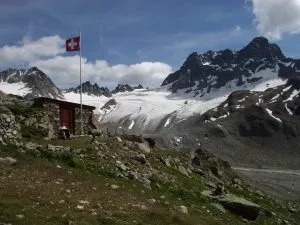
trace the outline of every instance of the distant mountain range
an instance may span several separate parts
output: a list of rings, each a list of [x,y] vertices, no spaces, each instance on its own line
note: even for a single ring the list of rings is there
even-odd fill
[[[216,97],[225,93],[229,93],[236,90],[253,88],[257,84],[270,79],[279,78],[285,79],[296,75],[300,75],[300,60],[285,57],[278,45],[269,43],[267,39],[263,37],[256,37],[245,47],[239,51],[235,51],[228,49],[220,51],[209,51],[203,54],[199,54],[195,52],[190,55],[179,70],[167,76],[161,86],[171,85],[170,90],[174,93],[189,93],[193,96],[207,97]]]
[[[89,81],[85,81],[87,82],[82,83],[82,92],[89,95],[99,96],[112,97],[112,94],[115,94],[121,92],[130,92],[136,89],[143,89],[143,85],[139,85],[135,87],[131,87],[130,85],[126,84],[118,84],[118,86],[114,89],[111,91],[106,87],[99,87],[97,83],[95,83],[92,85]],[[80,93],[80,85],[75,88],[73,88],[65,89],[64,91],[68,93],[72,92],[76,93]]]
[[[46,74],[36,67],[32,67],[27,70],[25,69],[10,69],[4,70],[0,72],[0,82],[4,82],[10,84],[18,84],[17,89],[28,89],[27,93],[24,95],[27,99],[31,99],[37,97],[46,97],[58,99],[63,99],[64,97],[62,91],[69,93],[71,92],[76,93],[80,93],[80,85],[76,87],[63,90],[59,89]],[[115,89],[111,91],[106,87],[99,87],[97,83],[92,84],[88,81],[82,83],[82,92],[89,95],[110,97],[114,94],[121,92],[130,92],[136,89],[142,89],[144,86],[140,85],[133,87],[127,84],[119,84]]]

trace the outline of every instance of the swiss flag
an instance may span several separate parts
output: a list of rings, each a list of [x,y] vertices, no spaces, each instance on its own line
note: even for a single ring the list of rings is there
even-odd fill
[[[80,36],[76,37],[74,37],[66,40],[66,51],[79,51],[80,49]]]

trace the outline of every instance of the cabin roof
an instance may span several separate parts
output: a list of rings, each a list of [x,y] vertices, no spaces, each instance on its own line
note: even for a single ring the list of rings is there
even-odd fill
[[[62,104],[71,106],[76,108],[80,108],[80,104],[72,102],[71,102],[55,99],[43,97],[39,97],[34,99],[33,100],[35,105],[41,105],[39,104],[47,102],[49,103]],[[83,109],[94,110],[96,109],[96,107],[88,105],[81,104]]]

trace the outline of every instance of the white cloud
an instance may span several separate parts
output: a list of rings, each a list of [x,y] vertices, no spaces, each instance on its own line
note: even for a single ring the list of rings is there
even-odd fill
[[[115,65],[110,65],[104,60],[97,60],[93,62],[88,62],[86,58],[82,58],[82,78],[83,82],[88,80],[93,83],[96,82],[101,86],[105,86],[114,83],[115,86],[117,83],[134,85],[141,84],[145,86],[155,87],[159,86],[166,77],[166,76],[172,72],[172,68],[167,64],[159,62],[146,62],[130,65],[119,64]],[[53,79],[54,83],[59,84],[63,87],[72,86],[77,86],[79,82],[79,56],[73,56],[67,57],[57,56],[50,59],[36,61],[31,63],[30,66],[36,66],[41,69]]]
[[[254,21],[257,26],[257,30],[263,35],[267,37],[272,39],[277,40],[281,39],[284,33],[293,34],[300,34],[300,0],[252,0],[253,7],[252,11],[256,17]]]
[[[6,45],[0,48],[0,62],[3,64],[11,64],[15,65],[17,63],[28,63],[38,59],[42,57],[52,57],[64,52],[64,48],[62,46],[64,42],[58,35],[54,36],[43,37],[37,40],[33,41],[27,38],[23,38],[23,39],[18,45],[10,46]]]
[[[65,56],[61,54],[64,52],[64,40],[58,36],[51,36],[49,37],[44,37],[35,41],[23,39],[17,46],[6,46],[0,47],[0,62],[7,67],[22,63],[29,67],[36,66],[47,74],[58,87],[66,87],[77,86],[79,83],[79,56]],[[96,82],[101,86],[110,86],[115,85],[119,83],[132,85],[141,84],[144,86],[155,87],[159,86],[166,77],[166,76],[172,72],[172,68],[167,64],[159,62],[145,62],[129,65],[122,64],[110,65],[107,61],[103,60],[88,61],[88,58],[82,58],[82,81]]]

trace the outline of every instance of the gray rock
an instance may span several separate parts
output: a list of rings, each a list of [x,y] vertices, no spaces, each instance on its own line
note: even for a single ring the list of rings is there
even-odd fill
[[[189,176],[188,172],[187,171],[185,167],[184,169],[184,167],[180,165],[179,167],[178,165],[178,170],[184,175]]]
[[[208,187],[213,188],[215,188],[213,189],[217,188],[217,185],[210,181],[207,181],[203,183]]]
[[[135,156],[135,159],[142,164],[146,164],[147,162],[146,158],[144,154],[139,154]]]
[[[167,167],[171,167],[170,160],[171,160],[170,157],[169,157],[164,156],[160,158],[161,162],[165,164]]]
[[[175,208],[177,212],[185,214],[188,214],[188,210],[186,206],[182,205],[178,206],[175,207]]]
[[[136,172],[130,171],[129,171],[127,176],[128,176],[129,179],[134,180],[138,180],[138,174]]]
[[[70,147],[59,146],[55,146],[50,144],[47,145],[47,150],[54,152],[70,152]]]
[[[222,195],[226,194],[226,190],[224,184],[220,183],[218,183],[216,188],[213,192],[214,195]]]
[[[146,143],[136,143],[136,144],[139,149],[140,150],[145,153],[150,153],[151,151],[151,150],[148,144]]]
[[[0,165],[12,165],[16,163],[18,161],[15,159],[10,157],[6,157],[4,158],[0,158]]]
[[[0,138],[0,144],[2,145],[6,145],[6,144],[3,140],[1,135]]]
[[[38,124],[38,128],[42,129],[46,129],[44,130],[48,129],[48,126],[45,124]]]
[[[221,170],[222,169],[216,166],[212,166],[211,168],[210,166],[210,171],[211,171],[213,175],[219,178],[221,178],[223,174],[223,171]]]
[[[260,211],[261,211],[261,207],[255,203],[249,201],[243,198],[232,195],[226,195],[223,197],[219,198],[220,203],[227,209],[232,212],[243,217],[244,218],[248,220],[252,220],[252,221],[256,220],[258,216]]]
[[[134,143],[134,142],[129,141],[125,141],[125,142],[124,146],[129,148],[130,149],[134,149],[136,147]]]
[[[212,207],[213,206],[221,212],[224,213],[226,212],[225,207],[224,209],[223,205],[216,203],[211,203]]]
[[[29,126],[33,126],[32,125],[37,123],[37,119],[34,117],[30,117],[25,120],[25,125]]]
[[[241,180],[242,179],[236,178],[234,178],[232,182],[234,184],[240,186],[244,185],[243,184]]]
[[[115,189],[119,189],[119,186],[117,185],[112,184],[110,187],[112,187],[110,188],[117,190]]]
[[[31,150],[36,150],[36,149],[41,147],[42,146],[32,142],[27,142],[25,145],[25,148]]]
[[[148,188],[146,189],[151,189],[151,182],[148,178],[142,177],[138,179],[139,181],[143,183],[144,187]]]
[[[192,172],[196,174],[200,174],[198,175],[203,176],[205,175],[205,172],[198,168],[192,168]]]
[[[147,202],[151,204],[152,204],[156,203],[156,199],[152,198],[153,199],[148,199],[148,201]]]
[[[53,139],[55,135],[53,134],[55,134],[53,126],[51,123],[49,123],[48,128],[48,133],[47,138],[49,139]]]
[[[122,139],[121,138],[117,136],[116,138],[118,142],[122,142]]]
[[[118,169],[122,171],[126,171],[127,169],[127,168],[122,162],[118,161],[116,161],[117,167]]]
[[[96,137],[101,137],[103,133],[100,129],[90,129],[88,132],[89,135],[92,135],[92,141],[91,139],[90,144],[94,142]]]
[[[5,114],[10,115],[11,113],[11,112],[8,108],[4,106],[0,106],[0,114]]]

